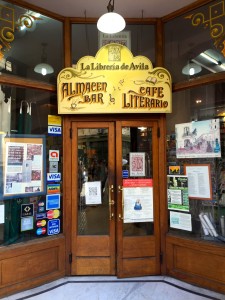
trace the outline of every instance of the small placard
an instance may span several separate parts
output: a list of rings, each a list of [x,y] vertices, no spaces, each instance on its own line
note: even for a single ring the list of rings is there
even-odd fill
[[[56,161],[50,161],[49,164],[49,172],[52,173],[58,173],[58,162]]]
[[[46,210],[49,210],[56,209],[60,208],[60,194],[54,194],[50,195],[47,195],[46,198]]]
[[[33,216],[34,214],[34,204],[22,204],[21,207],[21,215],[22,219],[24,217]]]
[[[48,182],[55,181],[60,181],[61,179],[61,173],[47,173],[47,180]]]
[[[25,231],[32,230],[33,228],[33,217],[24,217],[26,218],[21,218],[21,231]]]
[[[59,161],[59,150],[49,150],[49,161]]]
[[[59,234],[60,232],[60,220],[58,219],[52,219],[54,220],[49,220],[48,222],[47,231],[47,235],[52,235]]]

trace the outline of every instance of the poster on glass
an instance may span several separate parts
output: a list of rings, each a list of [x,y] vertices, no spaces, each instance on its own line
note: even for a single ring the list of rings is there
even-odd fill
[[[45,136],[28,136],[16,135],[8,137],[6,136],[2,138],[1,157],[3,163],[1,172],[3,173],[3,185],[0,192],[0,199],[7,199],[42,195],[46,193],[46,180],[45,178],[46,174],[45,159],[46,155],[45,142]]]
[[[209,120],[199,121],[180,124],[175,124],[176,138],[176,158],[196,158],[217,157],[221,157],[220,129],[219,119],[211,119]]]
[[[147,222],[153,222],[153,183],[152,179],[123,179],[123,192],[124,214],[124,223]]]

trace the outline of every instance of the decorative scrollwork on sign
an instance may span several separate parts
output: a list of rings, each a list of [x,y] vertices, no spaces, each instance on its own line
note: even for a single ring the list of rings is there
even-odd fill
[[[34,24],[34,21],[41,20],[43,19],[36,17],[32,15],[26,14],[24,14],[19,17],[19,21],[17,23],[17,28],[24,26],[27,28],[32,28]]]
[[[1,48],[1,52],[3,55],[2,51],[5,49],[3,48],[10,48],[10,44],[14,39],[14,9],[6,7],[7,6],[0,5],[1,12],[0,15],[0,20],[5,26],[4,25],[1,29],[0,27],[0,36]]]
[[[214,45],[223,55],[225,58],[225,35],[224,31],[225,15],[225,5],[224,0],[222,0],[208,7],[207,16],[209,17],[206,17],[203,13],[199,12],[195,14],[191,14],[185,17],[185,19],[191,19],[193,27],[194,26],[196,26],[203,25],[204,29],[209,29],[211,38],[214,40]]]
[[[42,20],[42,19],[31,14],[23,14],[19,16],[19,20],[15,23],[15,9],[2,5],[0,5],[0,23],[1,21],[0,30],[0,62],[4,57],[4,52],[10,49],[11,48],[11,44],[14,40],[15,36],[15,29],[19,30],[20,28],[24,26],[28,29],[30,29],[35,25],[35,21]]]

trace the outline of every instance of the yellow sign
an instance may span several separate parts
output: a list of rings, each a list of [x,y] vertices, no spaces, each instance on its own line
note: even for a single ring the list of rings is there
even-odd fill
[[[62,124],[62,118],[60,116],[52,115],[48,115],[48,125],[50,125],[61,126]]]
[[[166,69],[158,67],[153,69],[151,61],[147,57],[141,56],[134,57],[128,48],[119,44],[108,44],[99,49],[95,57],[89,56],[84,57],[79,60],[75,68],[66,68],[61,71],[58,76],[58,114],[90,114],[123,113],[172,113],[172,95],[171,88],[172,84],[170,74]]]

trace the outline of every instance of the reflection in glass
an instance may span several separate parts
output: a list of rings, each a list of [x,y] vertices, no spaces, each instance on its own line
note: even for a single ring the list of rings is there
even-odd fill
[[[153,179],[153,172],[152,149],[152,129],[145,127],[122,127],[122,154],[123,162],[122,160],[123,168],[123,174],[130,174],[130,153],[134,152],[137,153],[144,153],[145,172],[145,176],[129,176],[130,179]],[[133,223],[123,223],[123,236],[141,236],[150,235],[154,234],[154,222],[137,222]],[[138,202],[135,207],[140,209],[140,205]]]
[[[0,136],[2,139],[6,135],[28,134],[31,135],[46,135],[46,143],[50,149],[59,149],[62,154],[62,136],[50,136],[47,134],[48,130],[48,115],[57,115],[57,98],[55,93],[33,89],[14,87],[13,86],[1,85],[0,90]],[[43,196],[19,198],[0,201],[0,245],[7,245],[26,241],[47,236],[47,223],[43,221],[44,226],[40,226],[40,221],[35,219],[38,213],[47,213],[45,203],[46,195]],[[34,226],[33,230],[21,231],[21,206],[26,204],[32,204],[37,208],[34,212]],[[3,161],[0,157],[0,186],[3,186],[3,181],[4,177],[2,173],[3,169]],[[60,216],[61,232],[63,228],[62,215],[62,209],[60,209]],[[62,170],[62,162],[59,161],[58,166],[59,170]],[[46,166],[49,171],[49,159],[46,159]],[[0,150],[2,147],[2,143],[0,138]],[[63,198],[61,195],[61,202]]]
[[[78,184],[78,235],[107,235],[109,232],[109,199],[108,176],[108,129],[103,128],[95,129],[85,128],[87,129],[78,129]],[[100,184],[100,192],[98,188]]]
[[[50,18],[44,15],[4,1],[0,1],[1,17],[0,24],[2,48],[0,63],[0,68],[1,72],[19,76],[21,77],[33,79],[52,83],[56,83],[57,74],[63,67],[63,26],[62,22]],[[50,65],[54,69],[54,73],[46,73],[46,75],[39,74],[34,71],[34,67],[41,63],[45,63]],[[43,42],[46,46],[45,53],[43,62]]]

